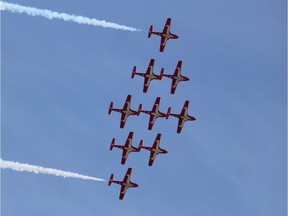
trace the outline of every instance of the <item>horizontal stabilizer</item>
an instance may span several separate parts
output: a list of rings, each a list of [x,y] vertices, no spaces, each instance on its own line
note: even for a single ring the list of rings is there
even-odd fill
[[[150,38],[152,34],[153,29],[153,25],[151,25],[149,29],[148,36],[148,38]]]
[[[142,104],[140,104],[138,109],[137,116],[139,116],[142,110]]]
[[[112,173],[109,179],[108,186],[110,186],[113,180],[114,175]]]
[[[113,148],[115,143],[115,138],[113,138],[110,146],[110,152]]]
[[[140,140],[138,148],[139,152],[141,149],[143,144],[143,140]]]
[[[111,112],[113,108],[113,102],[111,102],[109,108],[108,114],[111,114]]]
[[[166,118],[167,120],[169,118],[171,111],[171,107],[169,107],[167,111]]]
[[[160,74],[160,78],[161,80],[164,74],[164,68],[162,68]]]
[[[135,75],[136,71],[136,66],[134,66],[133,69],[131,77],[133,79]]]

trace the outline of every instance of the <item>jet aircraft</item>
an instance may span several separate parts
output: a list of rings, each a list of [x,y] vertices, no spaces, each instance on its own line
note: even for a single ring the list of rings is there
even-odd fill
[[[139,116],[142,105],[141,103],[139,106],[138,111],[131,110],[130,106],[131,100],[131,95],[128,95],[126,99],[125,103],[122,109],[119,109],[113,108],[113,102],[110,103],[108,114],[111,114],[112,111],[120,112],[121,113],[121,117],[120,128],[124,128],[126,121],[128,116],[132,115],[136,115]]]
[[[182,109],[182,110],[180,114],[174,114],[170,113],[169,115],[173,116],[179,119],[178,124],[177,133],[181,133],[181,131],[183,127],[185,122],[188,121],[192,121],[196,120],[196,118],[192,116],[189,116],[188,114],[188,110],[189,102],[190,101],[186,100]]]
[[[153,34],[157,35],[161,37],[160,48],[160,52],[163,52],[166,45],[166,42],[170,39],[177,39],[179,35],[173,34],[170,32],[171,18],[168,18],[164,27],[163,31],[161,32],[153,32],[153,25],[150,26],[148,34],[148,38],[150,38],[152,34]]]
[[[155,159],[158,153],[159,154],[167,154],[168,152],[167,150],[160,148],[160,143],[161,135],[162,134],[158,133],[152,147],[150,147],[142,146],[142,142],[140,145],[140,148],[143,148],[150,151],[149,163],[147,164],[150,166],[152,166]]]
[[[174,94],[177,86],[180,81],[189,81],[189,78],[182,75],[181,73],[182,65],[182,61],[178,61],[175,71],[173,75],[165,74],[162,75],[164,76],[172,79],[171,91],[169,92],[172,94]]]
[[[121,200],[123,200],[125,194],[128,188],[133,187],[138,187],[138,184],[131,182],[130,179],[132,171],[132,168],[128,168],[123,180],[124,181],[121,181],[113,180],[114,176],[114,174],[111,174],[108,184],[109,186],[113,183],[115,183],[121,185],[120,193],[119,198]]]
[[[132,73],[132,74],[131,78],[133,79],[135,75],[143,76],[144,77],[144,81],[143,92],[146,93],[148,89],[150,83],[153,79],[157,80],[161,80],[162,79],[162,75],[164,72],[164,68],[161,69],[160,75],[157,75],[153,73],[155,59],[151,59],[149,63],[148,67],[145,73],[136,72],[136,66],[134,66]]]
[[[139,152],[141,148],[140,147],[142,144],[142,140],[140,141],[139,146],[138,148],[132,146],[133,132],[130,132],[126,140],[125,145],[121,146],[122,145],[115,145],[115,138],[113,138],[110,147],[110,151],[115,147],[123,150],[122,155],[121,164],[123,164],[124,165],[128,157],[129,153],[134,152]]]
[[[140,107],[139,111],[143,113],[145,113],[149,115],[150,115],[149,123],[148,128],[150,130],[152,130],[154,124],[156,119],[159,117],[166,117],[164,118],[168,119],[170,112],[171,108],[169,107],[166,114],[159,111],[160,97],[157,97],[153,106],[152,110],[150,111],[146,110],[142,110],[142,107]]]

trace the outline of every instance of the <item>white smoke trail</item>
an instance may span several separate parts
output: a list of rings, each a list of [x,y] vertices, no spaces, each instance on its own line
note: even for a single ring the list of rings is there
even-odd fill
[[[20,163],[11,161],[7,161],[0,159],[0,167],[3,169],[11,169],[17,171],[24,171],[37,173],[48,174],[52,175],[65,177],[76,178],[87,180],[100,181],[105,181],[104,179],[98,178],[82,175],[75,173],[58,170],[57,169],[45,168],[43,167]]]
[[[7,10],[14,13],[16,12],[19,13],[25,13],[32,16],[40,16],[44,17],[48,19],[60,19],[66,21],[70,21],[75,22],[80,24],[84,24],[97,26],[101,26],[106,28],[110,28],[129,31],[140,31],[142,30],[133,27],[129,27],[124,25],[120,25],[115,23],[107,22],[104,20],[99,20],[92,18],[82,17],[84,16],[71,15],[64,13],[53,12],[53,11],[45,9],[39,9],[32,7],[22,6],[17,4],[13,4],[1,1],[0,2],[0,10]]]

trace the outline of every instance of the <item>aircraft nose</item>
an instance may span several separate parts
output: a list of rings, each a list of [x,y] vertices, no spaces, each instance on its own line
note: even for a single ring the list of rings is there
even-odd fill
[[[169,152],[167,150],[163,149],[161,149],[163,154],[167,154]]]

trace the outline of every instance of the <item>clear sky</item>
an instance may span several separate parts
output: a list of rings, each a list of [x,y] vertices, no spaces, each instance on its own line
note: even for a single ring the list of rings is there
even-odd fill
[[[120,187],[116,185],[108,187],[106,182],[96,182],[45,175],[2,170],[2,216],[101,215],[149,215],[246,216],[286,216],[286,129],[286,46],[286,0],[230,0],[134,1],[130,0],[114,1],[110,0],[104,1],[51,1],[13,0],[14,3],[105,20],[142,29],[142,32],[131,32],[91,26],[1,11],[2,49],[2,130],[1,159],[75,172],[106,179],[114,172],[115,179],[122,179],[128,167],[133,167],[132,179],[139,187],[128,190],[123,201],[118,200]],[[185,124],[181,134],[176,134],[177,118],[158,119],[152,131],[148,131],[148,115],[129,116],[124,129],[119,129],[120,113],[108,114],[109,103],[113,100],[115,107],[122,107],[128,93],[132,95],[132,106],[134,110],[142,102],[144,109],[150,109],[156,97],[161,96],[160,110],[165,112],[170,105],[173,113],[179,113],[186,99],[190,101],[189,113],[198,119]],[[147,94],[142,93],[143,80],[140,76],[130,79],[133,66],[144,72],[151,58],[155,58],[155,73],[163,67],[167,73],[173,73],[179,59],[183,61],[182,73],[190,78],[189,82],[180,83],[174,96],[170,94],[171,81],[166,78],[161,81],[152,81]],[[158,132],[162,134],[161,146],[169,151],[167,155],[158,155],[152,167],[148,167],[149,152],[132,153],[124,166],[120,164],[121,152],[118,148],[109,152],[110,141],[115,138],[117,143],[123,144],[130,130],[134,132],[134,146],[143,138],[144,145],[151,146]],[[155,30],[162,30],[167,17],[172,17],[171,32],[179,35],[179,39],[168,42],[164,53],[159,52],[159,37],[147,38],[148,27],[153,24]]]

